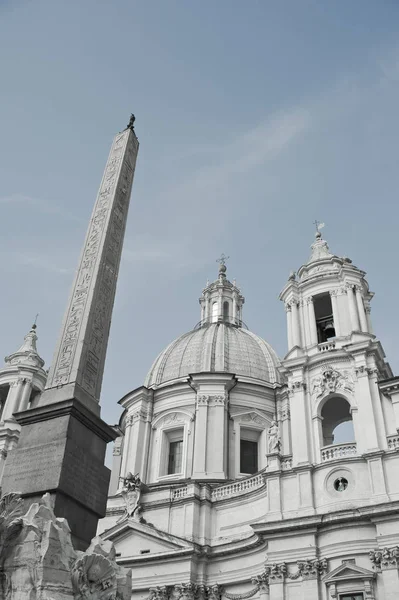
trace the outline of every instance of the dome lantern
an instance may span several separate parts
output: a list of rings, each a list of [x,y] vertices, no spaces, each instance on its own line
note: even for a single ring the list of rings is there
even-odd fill
[[[226,276],[226,261],[228,258],[223,253],[217,261],[219,265],[218,279],[206,286],[199,300],[201,308],[201,326],[206,326],[212,323],[228,323],[240,327],[242,326],[242,307],[245,300],[235,282],[231,283]]]

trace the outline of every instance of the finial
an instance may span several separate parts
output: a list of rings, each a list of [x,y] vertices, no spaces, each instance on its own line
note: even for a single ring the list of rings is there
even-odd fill
[[[135,116],[132,112],[130,119],[128,124],[126,128],[129,129],[134,130]]]
[[[224,277],[227,269],[225,262],[230,258],[229,256],[225,256],[223,252],[218,260],[215,261],[219,263],[219,276]]]
[[[34,330],[37,328],[37,319],[39,315],[39,313],[37,313],[35,317],[35,319],[31,329]]]
[[[314,224],[316,228],[316,232],[315,236],[318,240],[319,239],[321,238],[321,234],[320,230],[325,226],[325,223],[316,220],[312,223]]]

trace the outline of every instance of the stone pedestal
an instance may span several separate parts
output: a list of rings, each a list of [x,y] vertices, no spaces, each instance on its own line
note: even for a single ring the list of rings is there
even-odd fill
[[[267,454],[267,470],[268,472],[273,471],[280,471],[281,469],[281,457],[279,452],[273,452]]]
[[[98,519],[105,515],[110,472],[104,465],[104,461],[107,443],[116,437],[115,431],[93,413],[75,399],[71,399],[39,407],[17,414],[16,418],[21,427],[21,432],[18,446],[9,453],[5,467],[2,484],[2,493],[20,492],[26,508],[33,503],[38,502],[43,495],[48,492],[55,515],[67,519],[76,549],[85,550],[96,533]]]

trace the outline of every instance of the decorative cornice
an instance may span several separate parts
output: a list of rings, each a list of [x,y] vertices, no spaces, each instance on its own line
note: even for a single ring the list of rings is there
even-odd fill
[[[197,406],[205,406],[209,405],[218,406],[226,406],[228,402],[228,394],[216,394],[212,395],[208,394],[197,394]]]
[[[300,578],[305,579],[316,579],[324,575],[327,571],[328,567],[328,563],[326,559],[305,559],[307,560],[297,561],[297,565],[298,567],[296,573],[288,574],[287,577],[294,580]]]
[[[291,384],[288,388],[288,394],[291,395],[295,394],[297,392],[302,391],[306,391],[307,387],[306,383],[303,381],[295,381],[291,383]]]
[[[377,571],[392,569],[399,569],[399,546],[396,546],[392,548],[374,549],[369,552],[369,557],[373,565],[373,568]]]

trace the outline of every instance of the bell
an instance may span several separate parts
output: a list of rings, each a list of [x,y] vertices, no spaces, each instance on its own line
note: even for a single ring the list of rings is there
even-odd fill
[[[331,338],[336,336],[334,325],[333,321],[330,321],[326,323],[324,330],[325,336],[328,338],[326,339]]]

